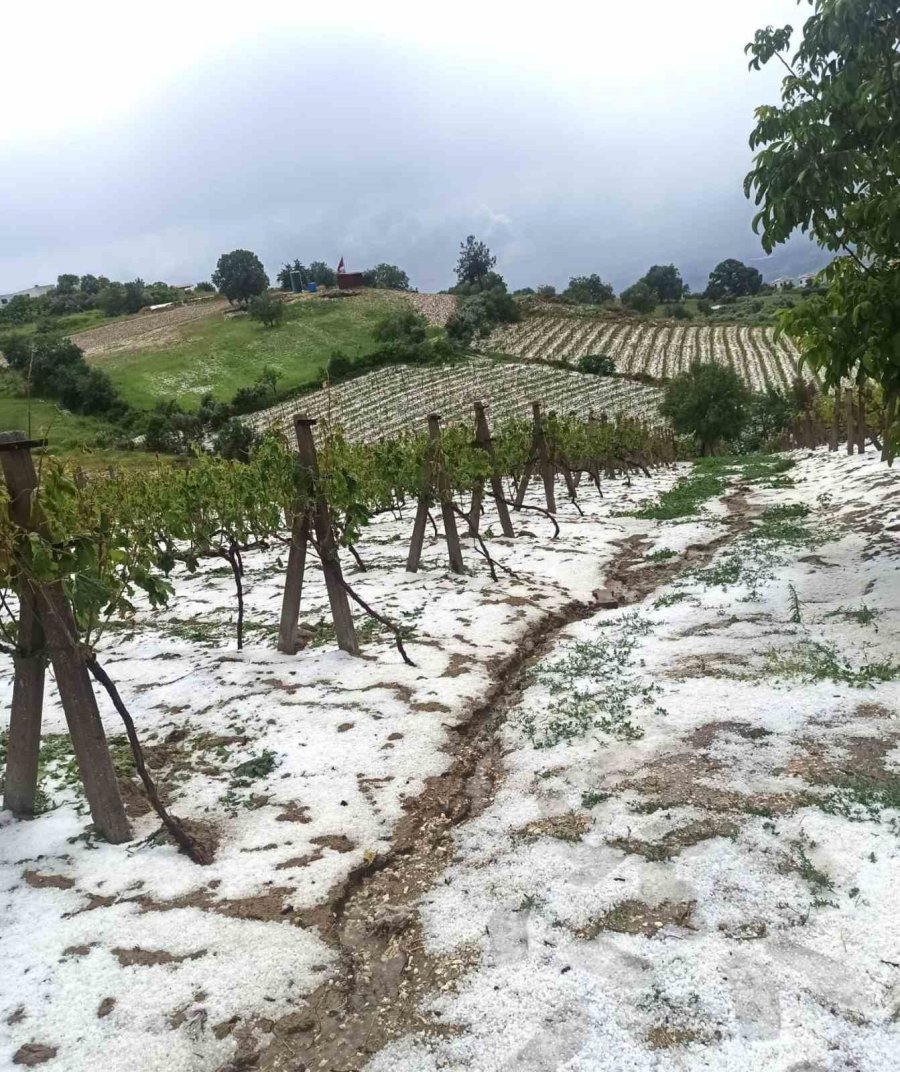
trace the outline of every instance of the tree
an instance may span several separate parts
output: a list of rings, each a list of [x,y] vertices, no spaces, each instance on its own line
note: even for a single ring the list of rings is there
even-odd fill
[[[96,297],[98,307],[108,316],[115,316],[120,315],[126,311],[125,304],[125,288],[120,282],[112,282],[102,288]]]
[[[0,307],[0,321],[10,324],[25,324],[35,317],[36,310],[34,300],[27,295],[14,295],[5,306]]]
[[[148,303],[143,280],[138,278],[130,282],[124,284],[124,311],[128,313],[136,313]]]
[[[639,281],[621,293],[620,299],[624,305],[640,313],[647,313],[652,311],[657,303],[656,295],[645,282]]]
[[[722,440],[735,439],[739,436],[746,421],[749,392],[740,377],[730,368],[714,363],[695,363],[686,371],[673,378],[666,388],[660,413],[669,419],[676,433],[693,435],[699,444],[702,454],[707,455]]]
[[[195,293],[210,293],[215,291],[215,288],[212,283],[204,280],[197,283],[193,288]]]
[[[538,296],[547,298],[548,297],[555,297],[557,293],[555,286],[550,284],[543,284],[538,286],[537,291]]]
[[[220,293],[231,302],[245,304],[252,297],[265,291],[269,285],[269,280],[259,259],[255,254],[247,250],[238,249],[220,256],[216,269],[211,278]]]
[[[79,277],[74,274],[67,273],[58,276],[55,290],[57,295],[66,295],[73,294],[77,289],[79,282]]]
[[[484,242],[478,241],[473,235],[469,235],[464,242],[460,244],[460,252],[455,270],[459,284],[471,283],[477,283],[490,273],[496,263],[496,258]]]
[[[335,270],[329,266],[326,262],[319,260],[310,263],[308,270],[308,279],[321,286],[331,287],[335,286],[337,282],[337,278]]]
[[[96,295],[100,289],[100,280],[95,276],[91,274],[86,274],[80,277],[78,288],[82,294],[91,295]]]
[[[423,315],[410,308],[400,307],[387,313],[376,322],[373,333],[376,341],[385,347],[401,350],[411,350],[425,343],[427,339],[427,320]]]
[[[580,304],[599,305],[614,298],[614,291],[611,285],[603,281],[598,274],[594,273],[589,276],[575,277],[570,279],[568,286],[563,293],[563,297],[568,298]]]
[[[378,289],[389,289],[407,291],[411,288],[407,273],[397,266],[386,263],[379,263],[373,268],[363,273],[366,286]]]
[[[284,303],[267,291],[251,297],[248,307],[250,317],[268,328],[273,328],[281,324],[284,319]]]
[[[737,297],[756,294],[762,285],[762,275],[757,269],[750,267],[731,257],[719,263],[710,273],[706,293],[709,298]]]
[[[616,367],[612,358],[605,355],[595,354],[582,356],[579,360],[577,367],[581,372],[604,376],[609,376],[614,375],[616,371]]]
[[[655,265],[651,267],[641,281],[656,293],[659,302],[680,302],[685,292],[685,286],[679,271],[672,263],[668,265]]]
[[[844,376],[871,377],[884,389],[890,426],[893,422],[900,385],[900,244],[900,76],[900,14],[893,0],[808,0],[814,10],[803,26],[803,38],[791,56],[792,27],[761,29],[747,48],[755,71],[776,58],[786,70],[779,106],[758,107],[750,145],[757,152],[744,189],[760,208],[753,222],[769,252],[799,229],[839,256],[817,277],[826,290],[779,314],[780,325],[799,343],[804,359],[821,373],[827,385],[836,386]]]

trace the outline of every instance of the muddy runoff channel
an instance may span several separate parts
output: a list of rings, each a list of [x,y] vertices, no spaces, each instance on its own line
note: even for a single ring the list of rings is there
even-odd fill
[[[523,693],[531,666],[551,652],[565,626],[612,608],[638,602],[688,568],[701,567],[749,524],[745,490],[739,488],[724,499],[729,510],[728,531],[708,543],[689,547],[678,559],[648,563],[643,557],[649,538],[637,535],[623,540],[607,571],[606,588],[595,591],[592,602],[573,602],[546,617],[522,642],[515,654],[494,666],[494,685],[468,718],[454,728],[449,748],[454,761],[442,775],[428,779],[422,794],[408,801],[389,852],[357,868],[332,893],[328,901],[297,918],[302,925],[315,926],[341,957],[335,974],[307,997],[301,1008],[265,1026],[273,1036],[262,1051],[256,1049],[250,1032],[244,1034],[234,1057],[220,1072],[254,1069],[289,1072],[355,1072],[388,1043],[413,1031],[447,1035],[457,1029],[420,1008],[430,994],[450,987],[477,962],[477,952],[462,950],[448,956],[431,956],[424,950],[416,903],[452,862],[454,828],[481,813],[493,798],[504,772],[498,730]]]

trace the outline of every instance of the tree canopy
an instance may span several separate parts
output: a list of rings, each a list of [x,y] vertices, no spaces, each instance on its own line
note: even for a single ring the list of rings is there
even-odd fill
[[[395,265],[382,262],[363,273],[365,285],[378,289],[410,290],[410,282],[407,273]]]
[[[757,152],[744,189],[760,208],[753,222],[769,252],[797,231],[805,232],[838,257],[819,275],[827,290],[780,314],[781,324],[798,342],[804,357],[832,387],[849,375],[873,377],[886,390],[891,415],[900,389],[900,60],[900,10],[895,0],[806,0],[814,10],[803,26],[801,41],[792,52],[793,27],[760,29],[747,47],[751,69],[758,70],[775,58],[786,71],[781,87],[781,104],[758,107],[750,144]]]
[[[496,258],[485,243],[476,239],[474,235],[469,235],[460,246],[460,252],[455,270],[459,284],[470,284],[479,282],[490,273],[496,263]]]
[[[657,295],[658,301],[663,303],[680,301],[685,293],[685,286],[679,270],[673,263],[668,265],[653,265],[641,280]]]
[[[751,394],[736,372],[728,367],[714,363],[695,363],[686,371],[673,378],[667,386],[660,412],[670,420],[676,433],[694,435],[703,455],[708,454],[722,440],[737,439],[747,421],[747,407]]]
[[[252,297],[265,291],[269,285],[269,279],[258,257],[249,250],[238,249],[220,256],[216,269],[211,278],[214,285],[231,302],[245,303]]]
[[[758,293],[763,283],[762,274],[757,270],[733,258],[729,258],[719,263],[710,273],[706,292],[708,297],[715,299],[726,297],[739,297]]]
[[[596,305],[614,299],[614,291],[612,286],[602,280],[598,274],[594,273],[590,275],[571,278],[563,296],[581,304]]]

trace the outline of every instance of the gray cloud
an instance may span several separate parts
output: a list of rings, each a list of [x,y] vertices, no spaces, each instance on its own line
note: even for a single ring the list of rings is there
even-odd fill
[[[267,36],[219,52],[164,86],[127,115],[84,134],[76,126],[46,142],[20,140],[3,148],[0,175],[0,289],[14,289],[72,270],[179,281],[208,277],[220,252],[240,245],[257,251],[272,274],[284,259],[345,258],[352,269],[386,259],[403,265],[421,290],[449,286],[458,242],[470,231],[489,241],[511,286],[564,283],[569,275],[595,271],[622,288],[654,262],[677,262],[693,285],[701,284],[712,265],[727,255],[755,261],[768,275],[815,266],[823,258],[805,242],[795,243],[772,264],[763,263],[740,185],[751,158],[747,144],[753,109],[767,85],[743,75],[741,56],[729,57],[720,83],[708,73],[672,86],[650,80],[647,91],[585,92],[502,65],[474,65],[465,58],[375,39],[293,32]]]

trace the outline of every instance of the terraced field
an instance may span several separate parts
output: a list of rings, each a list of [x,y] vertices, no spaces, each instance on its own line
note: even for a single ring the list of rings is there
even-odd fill
[[[259,431],[275,424],[289,433],[294,416],[301,414],[339,424],[351,439],[365,441],[424,426],[427,415],[437,411],[448,421],[466,421],[471,418],[473,401],[483,400],[497,419],[528,416],[532,400],[541,401],[546,409],[586,416],[591,412],[651,417],[656,413],[662,391],[618,377],[600,377],[548,367],[535,363],[507,363],[478,359],[462,364],[430,368],[395,366],[380,369],[346,383],[295,398],[247,418]]]
[[[487,340],[486,349],[531,361],[559,361],[575,363],[580,357],[593,354],[607,355],[613,359],[619,372],[648,375],[660,379],[667,379],[686,369],[694,361],[714,361],[731,367],[755,390],[771,387],[788,387],[799,374],[809,379],[810,373],[800,370],[797,350],[786,336],[776,341],[772,327],[751,327],[732,325],[695,325],[666,321],[644,321],[568,315],[538,314],[496,332]]]

